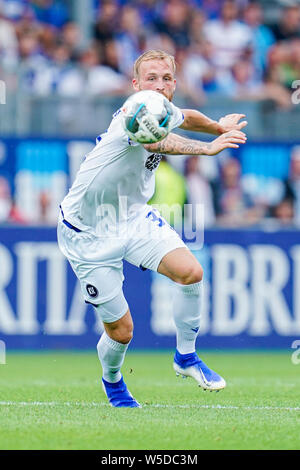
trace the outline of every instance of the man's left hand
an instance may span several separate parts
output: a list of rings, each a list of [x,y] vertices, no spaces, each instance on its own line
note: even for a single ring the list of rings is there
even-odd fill
[[[238,122],[246,116],[243,114],[229,114],[219,119],[221,120],[218,121],[222,129],[222,133],[228,132],[232,130],[240,130],[244,128],[248,123],[247,121]]]

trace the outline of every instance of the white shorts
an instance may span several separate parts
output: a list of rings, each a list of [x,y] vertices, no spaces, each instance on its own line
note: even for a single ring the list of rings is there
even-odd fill
[[[85,231],[77,232],[63,223],[61,214],[59,218],[57,234],[59,247],[70,263],[81,284],[82,292],[85,300],[95,305],[99,305],[112,299],[120,293],[124,279],[123,272],[123,259],[142,269],[148,269],[156,271],[163,257],[174,249],[187,247],[173,228],[162,218],[157,210],[147,205],[137,217],[130,221],[129,227],[121,226],[117,236],[99,236],[91,231]]]

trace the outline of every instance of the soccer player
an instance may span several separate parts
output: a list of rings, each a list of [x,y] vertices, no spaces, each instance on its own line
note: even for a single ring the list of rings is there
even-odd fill
[[[171,103],[176,86],[174,57],[162,51],[151,50],[146,52],[138,58],[134,65],[133,87],[135,91],[152,90],[162,94],[169,100],[172,113],[170,127],[205,132],[218,136],[210,143],[185,138],[172,133],[158,143],[143,145],[129,139],[122,126],[122,109],[116,112],[107,131],[97,138],[97,144],[82,163],[72,187],[62,202],[58,225],[58,241],[60,249],[69,261],[80,282],[85,301],[94,305],[104,325],[104,331],[97,345],[98,355],[103,370],[102,385],[110,404],[115,407],[141,407],[128,390],[120,370],[129,344],[133,335],[133,321],[122,290],[123,278],[123,259],[143,269],[148,269],[159,272],[174,281],[173,306],[177,345],[173,366],[177,374],[192,377],[204,390],[220,390],[226,386],[225,380],[205,364],[196,354],[195,345],[200,323],[199,301],[201,301],[203,271],[200,264],[178,235],[166,222],[157,211],[147,204],[154,191],[154,174],[163,154],[174,155],[215,155],[227,148],[235,148],[246,142],[246,135],[241,130],[247,123],[242,114],[230,114],[215,122],[196,110],[181,110]]]

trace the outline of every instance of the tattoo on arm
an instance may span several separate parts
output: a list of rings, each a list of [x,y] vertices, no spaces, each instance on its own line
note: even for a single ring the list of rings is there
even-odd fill
[[[188,139],[171,133],[166,138],[161,141],[154,144],[145,145],[145,148],[150,151],[153,151],[158,153],[174,155],[196,155],[205,154],[211,149],[211,144],[206,142],[202,142],[197,140]]]

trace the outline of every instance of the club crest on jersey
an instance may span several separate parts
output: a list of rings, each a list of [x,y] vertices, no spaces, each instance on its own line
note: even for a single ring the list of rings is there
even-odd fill
[[[86,289],[89,296],[94,298],[98,296],[98,291],[96,287],[90,284],[88,284],[87,286],[86,284]]]
[[[151,171],[155,170],[158,166],[163,156],[164,155],[158,154],[151,154],[147,159],[145,163],[145,167],[149,170]]]

